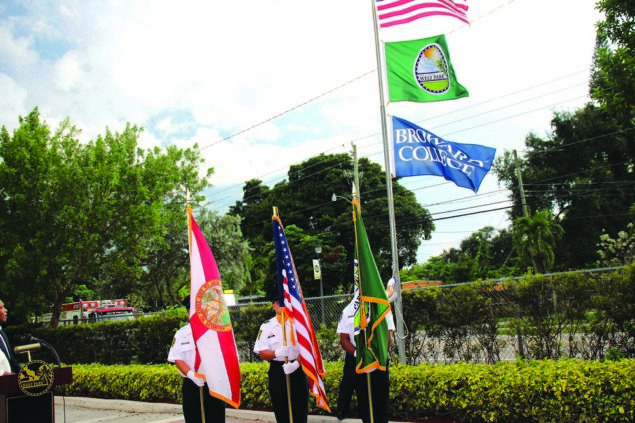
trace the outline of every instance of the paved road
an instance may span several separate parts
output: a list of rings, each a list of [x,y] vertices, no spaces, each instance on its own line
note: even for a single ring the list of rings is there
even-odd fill
[[[156,423],[184,423],[180,404],[148,403],[134,401],[114,400],[74,397],[64,397],[56,396],[55,401],[55,423],[62,423]],[[226,416],[226,423],[252,423],[257,422],[276,423],[272,412],[244,410],[237,410],[227,407]],[[337,423],[338,421],[335,417],[325,416],[316,416],[310,415],[308,423]],[[343,423],[357,423],[361,420],[345,419]]]

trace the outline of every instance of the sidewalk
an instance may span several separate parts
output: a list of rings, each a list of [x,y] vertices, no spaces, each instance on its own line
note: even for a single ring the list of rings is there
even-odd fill
[[[154,403],[134,401],[80,397],[65,397],[55,396],[55,404],[56,422],[89,423],[107,422],[128,423],[138,422],[153,423],[183,423],[181,404]],[[275,418],[273,412],[235,409],[228,406],[226,410],[226,423],[243,423],[258,422],[275,423]],[[308,415],[308,423],[338,423],[337,418],[333,416],[315,415]],[[345,419],[344,422],[360,422],[360,419]]]
[[[181,404],[156,403],[122,400],[81,397],[67,397],[55,396],[55,422],[61,423],[184,423]],[[226,423],[253,423],[258,422],[275,423],[274,412],[237,409],[226,407]],[[335,416],[317,415],[308,415],[308,423],[340,423]],[[443,417],[432,417],[420,421],[427,423],[461,423],[451,418]],[[348,418],[341,422],[346,423],[361,423],[360,419]]]

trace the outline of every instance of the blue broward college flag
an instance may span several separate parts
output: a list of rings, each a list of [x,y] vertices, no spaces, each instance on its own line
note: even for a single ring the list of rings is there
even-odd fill
[[[433,175],[442,176],[447,180],[452,181],[457,185],[477,192],[482,181],[492,165],[496,149],[489,147],[472,144],[464,144],[447,141],[424,129],[408,121],[392,116],[395,171],[395,176],[400,177],[422,175]]]

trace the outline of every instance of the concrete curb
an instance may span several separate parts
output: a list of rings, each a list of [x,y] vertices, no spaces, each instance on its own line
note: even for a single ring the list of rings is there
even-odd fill
[[[118,410],[136,413],[142,413],[146,412],[157,413],[181,413],[182,409],[180,404],[159,403],[154,403],[113,399],[106,399],[83,397],[67,397],[55,396],[55,404],[60,405],[64,404],[78,407],[108,410]]]

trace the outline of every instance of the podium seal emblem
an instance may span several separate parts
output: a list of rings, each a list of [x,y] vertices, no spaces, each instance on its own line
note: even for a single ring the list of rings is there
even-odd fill
[[[18,375],[18,385],[23,393],[30,396],[38,396],[44,394],[50,390],[53,385],[53,370],[51,366],[45,362],[35,360],[37,361],[30,361],[23,367]]]

